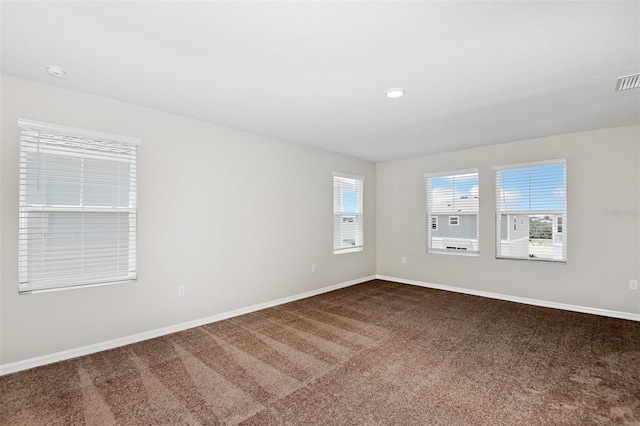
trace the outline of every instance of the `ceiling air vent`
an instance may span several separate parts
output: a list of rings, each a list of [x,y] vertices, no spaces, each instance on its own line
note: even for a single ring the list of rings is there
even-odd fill
[[[629,89],[640,88],[640,73],[621,77],[618,78],[616,86],[616,91],[628,90]]]

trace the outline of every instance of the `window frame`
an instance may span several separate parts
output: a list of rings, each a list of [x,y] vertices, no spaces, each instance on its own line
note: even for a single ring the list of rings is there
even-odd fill
[[[568,206],[567,173],[567,158],[562,158],[555,159],[494,166],[495,203],[496,239],[495,258],[503,260],[520,260],[538,262],[545,262],[563,264],[567,264],[567,218]],[[508,170],[529,169],[558,165],[563,166],[562,187],[564,209],[533,209],[530,204],[527,210],[500,208],[501,194],[505,195],[500,177],[502,172]],[[520,232],[520,228],[517,224],[517,217],[521,218],[520,225],[524,225],[522,217],[526,216],[528,220],[527,228],[529,233],[527,237],[527,257],[505,255],[502,248],[503,244],[501,222],[502,215],[513,216],[513,233]],[[550,257],[537,257],[531,255],[531,247],[530,243],[531,235],[531,225],[532,219],[541,216],[553,216],[551,227],[552,236],[550,240],[552,248]],[[529,199],[529,203],[539,203],[547,199],[541,198]],[[506,225],[509,230],[512,225],[509,221]],[[537,187],[531,186],[527,190],[537,189]],[[560,220],[560,231],[558,231],[558,220]],[[561,255],[557,256],[558,251]]]
[[[333,254],[341,254],[364,251],[364,187],[365,177],[361,176],[338,172],[333,171]],[[344,189],[353,184],[354,198],[354,211],[346,211],[344,208]],[[353,245],[345,245],[344,229],[341,225],[345,223],[354,223],[354,231]],[[353,218],[353,220],[345,221],[344,218]],[[351,181],[349,184],[345,181]],[[342,184],[337,184],[342,181]]]
[[[18,119],[20,131],[19,236],[18,268],[19,294],[36,293],[106,285],[137,280],[137,149],[141,142],[139,138],[22,119]],[[112,245],[106,247],[107,255],[116,256],[115,273],[104,272],[105,265],[100,266],[102,277],[91,276],[91,268],[84,269],[90,255],[85,252],[85,245],[89,240],[91,231],[104,230],[104,219],[107,224],[115,222],[118,230],[127,229],[126,234],[118,234]],[[75,266],[65,268],[59,259],[59,249],[49,248],[38,253],[32,244],[39,239],[47,244],[65,244],[65,236],[52,237],[48,234],[63,232],[56,225],[57,221],[70,223],[73,227],[71,232],[82,235],[75,240],[81,247],[80,252],[73,246],[61,246],[72,254],[64,261]],[[77,184],[77,189],[72,189],[70,193],[73,198],[77,195],[77,201],[48,199],[43,190],[33,188],[33,172],[36,177],[36,188],[63,188],[63,182]],[[39,161],[47,162],[57,158],[63,162],[65,158],[77,160],[78,172],[63,167],[47,177]],[[115,166],[116,177],[96,181],[95,168],[104,174],[104,165]],[[49,272],[38,273],[37,268],[46,265],[59,265],[62,271],[54,276]],[[126,198],[121,198],[120,186],[114,189],[108,185],[126,185]],[[29,265],[33,255],[40,257],[35,266]],[[120,228],[123,215],[126,219],[126,228]],[[30,225],[31,220],[40,221],[42,225]],[[35,154],[36,163],[35,168],[30,162]],[[121,173],[125,173],[127,181],[120,180]],[[125,170],[120,172],[120,164],[127,165]],[[115,199],[108,203],[108,199],[115,195]],[[78,214],[83,219],[72,218]],[[121,259],[126,259],[125,264],[120,264]],[[109,189],[105,190],[105,181]],[[63,231],[69,233],[68,228]]]
[[[426,221],[427,225],[426,246],[427,253],[440,254],[446,254],[468,256],[479,256],[480,248],[480,205],[479,196],[480,176],[478,167],[472,169],[452,170],[439,172],[425,173],[426,187]],[[437,210],[439,209],[432,209],[431,203],[435,204],[432,199],[432,186],[433,178],[453,178],[464,179],[467,175],[471,175],[470,180],[474,183],[477,188],[478,195],[471,197],[477,199],[473,204],[475,204],[475,209],[463,211],[460,209],[454,211],[453,206],[449,209]],[[476,216],[475,227],[475,238],[458,237],[440,238],[442,247],[434,247],[432,232],[441,230],[444,226],[433,229],[431,225],[434,218],[439,222],[439,216],[448,216],[446,223],[451,227],[461,227],[461,216]],[[452,217],[457,217],[457,224],[451,225],[450,221]],[[458,198],[459,200],[470,199],[471,192],[467,196]],[[455,187],[455,182],[452,180],[452,195],[454,195]],[[464,249],[461,245],[465,245]]]

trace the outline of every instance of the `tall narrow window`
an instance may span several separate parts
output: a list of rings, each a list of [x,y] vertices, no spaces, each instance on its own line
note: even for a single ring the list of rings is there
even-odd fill
[[[460,171],[429,174],[425,175],[427,183],[427,223],[431,225],[427,227],[427,252],[438,253],[479,254],[479,186],[478,169]]]
[[[140,140],[136,138],[19,119],[18,125],[21,129],[20,152],[19,249],[19,289],[21,293],[134,280],[137,278],[136,245],[137,212],[136,205],[136,151]]]
[[[496,257],[503,258],[566,262],[567,252],[566,165],[566,159],[496,167],[496,228],[497,232]]]
[[[355,176],[334,172],[333,183],[334,181],[334,241],[333,246],[334,254],[363,250],[363,189],[364,177]]]

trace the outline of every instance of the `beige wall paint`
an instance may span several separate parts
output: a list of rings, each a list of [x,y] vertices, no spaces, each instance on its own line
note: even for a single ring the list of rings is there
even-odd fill
[[[1,203],[0,364],[5,364],[123,337],[301,293],[375,274],[376,239],[375,234],[375,164],[360,160],[91,95],[2,76]],[[131,283],[18,296],[17,265],[19,136],[17,118],[28,119],[141,137],[143,142],[139,151],[139,214],[138,243],[139,281]],[[365,251],[334,256],[332,249],[332,171],[365,176]],[[186,284],[186,297],[177,297],[177,285]],[[311,274],[311,263],[317,263],[318,271]]]
[[[640,125],[562,135],[496,145],[377,164],[377,273],[387,276],[560,303],[640,314],[640,292],[628,290],[628,280],[640,278],[639,220],[637,216],[607,217],[604,211],[608,209],[639,209],[640,197],[639,173]],[[568,263],[564,264],[495,259],[495,188],[493,166],[567,157],[568,223]],[[479,167],[480,181],[480,257],[471,257],[426,253],[425,173]],[[407,256],[407,264],[401,264],[401,256]]]

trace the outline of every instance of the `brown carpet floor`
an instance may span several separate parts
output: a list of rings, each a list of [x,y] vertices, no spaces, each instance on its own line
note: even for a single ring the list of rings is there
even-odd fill
[[[557,425],[615,424],[640,425],[640,323],[518,304],[376,280],[292,303],[108,351],[0,377],[0,421],[1,425],[108,424],[133,425],[229,424],[256,425]]]

